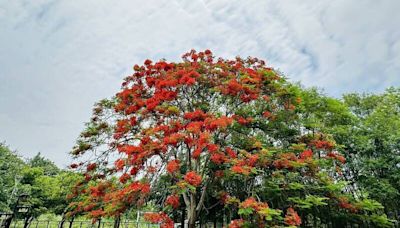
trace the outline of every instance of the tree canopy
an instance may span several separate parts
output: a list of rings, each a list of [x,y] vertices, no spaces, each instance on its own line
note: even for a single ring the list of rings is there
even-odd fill
[[[4,144],[0,144],[0,212],[12,212],[19,196],[23,194],[29,195],[29,206],[30,204],[29,216],[31,219],[36,218],[40,215],[46,213],[51,213],[61,215],[64,211],[67,204],[66,196],[70,191],[73,185],[78,180],[79,176],[69,171],[60,170],[54,163],[38,154],[33,158],[26,161]]]
[[[345,147],[334,139],[344,139],[348,130],[347,126],[357,122],[357,113],[338,100],[322,96],[314,90],[306,91],[288,82],[280,73],[265,65],[264,61],[254,58],[228,60],[214,57],[210,51],[198,52],[193,51],[183,54],[183,62],[152,61],[147,59],[142,66],[135,65],[133,74],[125,78],[121,90],[114,98],[102,100],[94,106],[92,118],[81,135],[72,153],[79,160],[70,167],[82,171],[84,178],[76,184],[70,197],[69,216],[86,214],[96,220],[102,217],[118,217],[130,208],[139,208],[146,204],[152,204],[159,211],[145,214],[145,219],[171,228],[180,215],[188,218],[190,227],[194,227],[197,220],[206,219],[203,215],[217,208],[223,208],[219,215],[230,219],[230,227],[269,226],[333,226],[338,227],[353,224],[389,227],[391,223],[383,212],[383,205],[364,194],[357,194],[363,190],[352,182],[354,175],[343,175],[354,171],[346,163]]]

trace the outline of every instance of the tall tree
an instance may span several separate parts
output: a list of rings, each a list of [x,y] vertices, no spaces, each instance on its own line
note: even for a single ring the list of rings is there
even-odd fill
[[[121,90],[112,100],[104,100],[95,105],[93,118],[87,125],[72,153],[84,161],[70,166],[83,171],[85,179],[77,184],[71,197],[77,200],[70,205],[73,214],[86,212],[95,219],[105,216],[118,216],[129,208],[146,203],[153,188],[157,190],[161,213],[147,213],[146,219],[161,224],[165,227],[172,227],[174,222],[169,216],[183,204],[189,221],[189,227],[194,227],[201,213],[213,207],[210,203],[216,200],[226,207],[232,219],[231,227],[247,226],[253,224],[261,226],[275,226],[280,225],[295,226],[311,222],[326,224],[330,222],[326,214],[336,215],[338,225],[355,220],[359,222],[370,221],[371,214],[387,221],[381,214],[379,202],[354,199],[341,181],[341,169],[346,159],[335,150],[335,142],[328,136],[319,131],[311,131],[301,125],[296,107],[301,103],[297,87],[290,85],[283,76],[265,65],[264,61],[254,58],[227,60],[220,58],[216,61],[210,51],[198,52],[192,51],[183,55],[183,62],[175,63],[145,61],[143,66],[134,65],[134,75],[126,77]],[[366,203],[373,203],[375,208],[365,208]],[[309,218],[313,212],[321,210],[325,213],[314,213],[314,218]],[[119,177],[119,183],[114,183],[115,177]],[[166,187],[158,187],[161,181]]]
[[[25,165],[23,160],[14,152],[9,149],[10,148],[3,143],[0,143],[0,211],[10,212],[12,210],[12,206],[15,202],[16,197],[17,199],[19,180],[20,182],[21,176],[17,174],[19,174]]]
[[[398,130],[400,118],[399,112],[400,96],[400,89],[390,88],[381,94],[359,94],[355,93],[343,95],[343,99],[337,99],[326,96],[315,89],[301,89],[301,96],[303,101],[300,108],[302,120],[302,124],[313,131],[322,131],[331,135],[339,145],[338,150],[342,152],[348,161],[343,170],[344,177],[349,183],[353,193],[359,198],[367,196],[378,201],[385,206],[385,211],[388,216],[393,219],[398,219],[399,212],[396,205],[399,205],[399,177],[400,173],[399,152],[399,134]]]
[[[55,175],[59,173],[60,171],[60,170],[51,160],[47,159],[41,155],[40,151],[38,154],[33,157],[33,158],[28,160],[28,165],[32,167],[39,167],[43,168],[45,176],[46,175]]]
[[[400,220],[400,212],[398,208],[400,204],[400,99],[400,88],[390,88],[381,94],[349,94],[344,96],[344,103],[349,106],[352,113],[357,117],[357,121],[353,128],[348,131],[349,133],[342,142],[346,147],[351,157],[351,164],[352,173],[356,178],[357,183],[367,190],[370,197],[377,200],[383,204],[388,215],[393,218]]]

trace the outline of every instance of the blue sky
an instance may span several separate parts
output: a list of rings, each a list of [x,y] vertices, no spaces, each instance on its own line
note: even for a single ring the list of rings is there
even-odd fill
[[[83,127],[83,123],[89,119],[93,103],[102,98],[111,96],[117,92],[123,77],[129,75],[134,64],[141,63],[147,58],[158,60],[162,58],[172,61],[178,61],[181,54],[193,48],[198,50],[211,49],[217,56],[232,57],[237,55],[258,57],[267,60],[268,64],[280,70],[293,81],[299,81],[306,86],[317,86],[324,89],[326,93],[338,97],[345,92],[380,92],[389,86],[400,86],[400,13],[400,1],[396,0],[347,0],[327,1],[304,0],[300,1],[270,0],[186,0],[107,1],[95,0],[78,1],[62,0],[16,0],[10,1],[0,0],[0,141],[4,141],[24,156],[31,157],[39,151],[62,167],[69,163],[68,153]]]

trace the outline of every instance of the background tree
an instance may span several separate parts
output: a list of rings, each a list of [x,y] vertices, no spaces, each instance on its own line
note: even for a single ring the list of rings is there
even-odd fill
[[[43,169],[45,175],[51,176],[52,175],[57,175],[60,171],[60,169],[51,161],[42,156],[41,155],[40,151],[38,154],[33,157],[33,158],[28,160],[28,165],[31,167],[39,167]]]
[[[360,94],[354,93],[344,95],[342,100],[337,99],[326,96],[314,89],[301,89],[301,96],[303,100],[301,110],[302,122],[310,129],[314,131],[322,131],[331,134],[335,140],[339,145],[338,149],[345,155],[347,162],[343,170],[344,178],[348,181],[351,192],[359,198],[367,196],[378,201],[385,206],[385,212],[390,218],[399,220],[399,213],[396,205],[399,205],[399,177],[400,173],[399,164],[399,134],[397,130],[399,125],[400,118],[398,109],[400,102],[399,89],[390,88],[381,94]]]
[[[14,204],[18,194],[18,187],[21,176],[17,174],[19,174],[25,165],[23,160],[14,152],[9,149],[10,148],[3,143],[0,143],[0,211],[7,212],[11,212],[12,210],[11,206]]]
[[[400,212],[398,208],[400,204],[400,133],[398,129],[400,128],[400,89],[389,88],[382,94],[349,94],[344,96],[344,101],[351,111],[357,118],[356,124],[348,131],[348,135],[342,142],[346,147],[351,157],[351,167],[352,173],[356,178],[356,182],[365,189],[370,197],[377,200],[383,204],[388,215],[393,218],[400,219]]]
[[[59,169],[54,163],[38,154],[34,157],[25,161],[19,156],[2,143],[0,149],[0,210],[2,212],[12,212],[19,195],[24,194],[28,194],[30,207],[29,214],[29,221],[44,214],[61,215],[68,204],[66,197],[69,192],[80,176],[69,171]]]

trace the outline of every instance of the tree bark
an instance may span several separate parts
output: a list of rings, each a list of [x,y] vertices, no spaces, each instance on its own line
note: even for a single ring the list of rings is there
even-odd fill
[[[190,208],[189,216],[188,227],[191,228],[195,228],[196,218],[197,220],[196,208],[194,204],[192,204]]]
[[[73,218],[71,219],[69,224],[69,228],[72,228],[73,220],[74,222],[75,217],[71,217]]]
[[[181,228],[185,228],[185,213],[186,211],[183,207],[182,211],[181,222]]]
[[[62,215],[62,218],[58,225],[58,228],[63,228],[64,224],[66,220],[66,215],[65,210]]]
[[[116,217],[114,221],[114,228],[119,228],[120,224],[120,216],[116,216]]]

